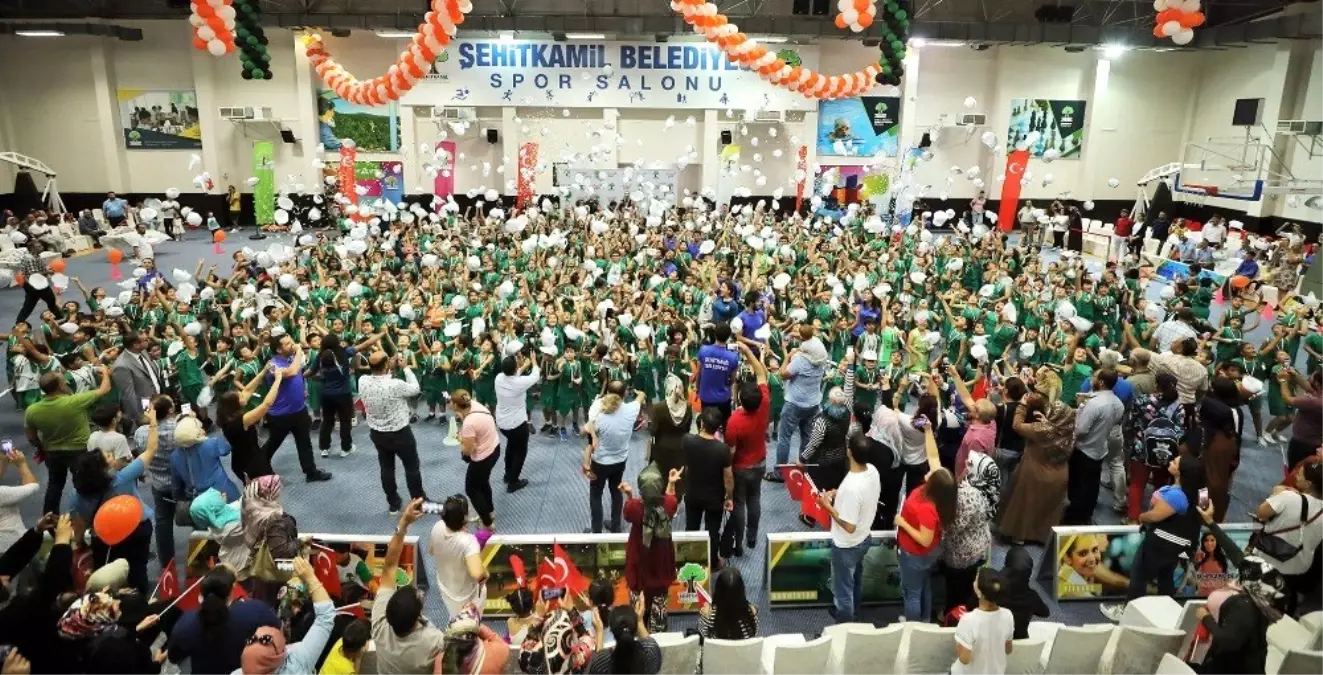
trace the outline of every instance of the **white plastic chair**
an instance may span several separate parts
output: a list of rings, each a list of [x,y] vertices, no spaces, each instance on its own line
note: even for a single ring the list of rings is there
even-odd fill
[[[1045,645],[1044,641],[1029,639],[1013,640],[1013,651],[1007,658],[1006,675],[1037,675],[1043,672],[1041,660]]]
[[[1323,611],[1316,611],[1305,615],[1300,618],[1299,623],[1310,632],[1313,636],[1308,648],[1312,650],[1318,650],[1323,649]]]
[[[1178,627],[1182,610],[1181,605],[1169,596],[1161,595],[1140,597],[1130,601],[1126,604],[1122,618],[1119,623],[1122,626],[1155,627],[1159,628],[1174,629]]]
[[[848,631],[855,629],[872,628],[871,624],[860,622],[851,622],[824,626],[822,635],[832,637],[831,654],[826,672],[831,675],[842,675],[842,664],[845,652],[845,637]]]
[[[1110,623],[1079,627],[1061,626],[1057,629],[1044,665],[1044,672],[1060,675],[1093,675],[1099,672],[1099,666],[1104,651],[1115,629]],[[1030,622],[1031,640],[1034,636],[1034,623]]]
[[[836,672],[846,675],[892,675],[901,672],[897,667],[896,658],[905,634],[905,625],[898,623],[879,629],[871,626],[850,628],[845,634],[843,639],[837,638],[842,647],[842,655],[839,661],[840,670]]]
[[[1284,655],[1277,670],[1268,670],[1269,674],[1280,675],[1316,675],[1323,671],[1323,651],[1318,651],[1295,649],[1290,649]]]
[[[954,636],[957,629],[919,623],[907,623],[905,637],[900,651],[899,662],[903,665],[902,672],[910,674],[931,674],[938,675],[948,673],[956,657]]]
[[[774,675],[794,675],[803,673],[814,674],[824,673],[830,657],[832,637],[825,635],[818,639],[800,644],[776,646],[773,649],[773,658],[770,672]]]
[[[1194,675],[1195,672],[1189,665],[1176,655],[1168,653],[1164,654],[1155,672],[1155,675]]]
[[[660,675],[691,675],[696,672],[701,650],[700,639],[698,635],[693,635],[677,640],[668,640],[664,642],[659,642],[662,658]]]
[[[1190,600],[1183,604],[1177,623],[1174,628],[1184,633],[1185,636],[1179,649],[1176,653],[1180,655],[1187,655],[1193,642],[1198,623],[1196,616],[1197,609],[1205,605],[1207,601],[1201,600]]]
[[[1110,661],[1110,668],[1105,666],[1100,672],[1121,673],[1151,673],[1156,670],[1164,654],[1172,654],[1176,653],[1185,637],[1185,633],[1173,629],[1133,626],[1119,626],[1116,631],[1115,645],[1110,660],[1104,658],[1105,663]]]
[[[763,638],[753,638],[745,640],[731,640],[709,639],[704,642],[702,650],[703,660],[703,672],[707,675],[738,675],[761,672],[761,657]]]

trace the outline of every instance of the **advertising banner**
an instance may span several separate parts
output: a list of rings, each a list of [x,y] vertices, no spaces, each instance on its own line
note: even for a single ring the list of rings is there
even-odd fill
[[[829,534],[818,532],[774,533],[768,535],[768,555],[767,568],[768,602],[771,607],[820,606],[833,604],[831,572],[831,543]],[[894,531],[877,531],[870,534],[871,548],[864,554],[861,604],[874,604],[899,602],[901,598]]]
[[[816,102],[762,81],[758,74],[730,63],[717,46],[704,43],[609,42],[573,40],[569,42],[479,39],[457,39],[434,61],[434,69],[400,101],[406,105],[454,106],[657,107],[689,109],[784,110],[808,111],[815,109]],[[811,45],[783,46],[775,54],[791,65],[817,67],[818,47]]]
[[[338,190],[354,203],[372,204],[385,199],[397,204],[404,198],[403,173],[403,163],[399,161],[388,161],[356,160],[357,153],[354,149],[341,147],[340,151],[341,159],[340,163],[326,163],[323,168],[323,176],[334,176],[337,180]]]
[[[198,149],[202,147],[196,92],[192,90],[170,90],[152,91],[132,89],[119,89],[118,94],[125,147],[130,150],[141,149]]]
[[[351,139],[360,152],[398,152],[401,146],[401,135],[397,102],[382,107],[357,105],[341,99],[332,90],[318,90],[317,105],[319,140],[325,151],[332,152],[340,149],[344,139]]]
[[[253,147],[253,176],[258,179],[253,188],[255,217],[255,221],[259,226],[273,223],[275,206],[274,153],[274,144],[270,141],[255,141]]]
[[[1053,558],[1053,593],[1058,600],[1125,600],[1136,554],[1144,536],[1137,526],[1118,526],[1054,527]],[[1175,571],[1173,581],[1177,598],[1203,598],[1236,578],[1236,570],[1230,564],[1211,532],[1205,529],[1201,533],[1199,544],[1192,558],[1182,558]],[[1222,525],[1223,530],[1243,550],[1256,526],[1247,523]],[[1149,591],[1156,593],[1156,584]]]
[[[568,536],[538,535],[498,535],[491,538],[482,550],[482,558],[489,575],[486,585],[484,616],[509,615],[510,607],[506,597],[518,588],[509,558],[515,554],[523,561],[530,577],[535,577],[539,563],[554,558],[553,545],[559,545],[575,568],[590,580],[605,580],[615,588],[616,604],[629,602],[629,593],[625,579],[625,566],[627,534],[584,534]],[[676,565],[676,575],[668,594],[668,609],[672,612],[691,612],[698,610],[698,589],[710,590],[709,540],[705,532],[677,532],[673,533]]]
[[[1058,152],[1058,158],[1077,159],[1081,158],[1085,123],[1085,113],[1086,101],[1078,100],[1036,99],[1019,98],[1011,100],[1011,113],[1007,136],[1008,148],[1027,149],[1033,158],[1041,158],[1049,149]]]
[[[1003,182],[1000,196],[998,216],[998,227],[1003,231],[1010,231],[1016,222],[1016,216],[1018,208],[1018,201],[1022,186],[1020,180],[1026,169],[1030,155],[1027,150],[1014,150],[1008,153],[1007,159],[1006,178]]]
[[[901,102],[900,97],[870,97],[866,96],[850,99],[820,100],[817,135],[817,154],[821,156],[896,157],[899,151],[899,117]]]

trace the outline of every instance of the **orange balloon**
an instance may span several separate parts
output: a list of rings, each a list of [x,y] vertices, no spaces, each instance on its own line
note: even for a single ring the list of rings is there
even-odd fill
[[[66,268],[66,261],[62,259],[55,259],[50,262],[48,266],[54,273],[63,273]]]
[[[199,37],[194,37],[192,43],[195,49],[201,50],[205,50],[207,47],[207,42],[203,40]]]
[[[1159,39],[1167,37],[1163,31],[1163,24],[1158,24],[1154,28],[1153,35]]]
[[[868,14],[860,14],[858,21],[858,24],[865,29],[871,26],[874,20],[873,16]]]
[[[196,3],[196,13],[204,19],[209,18],[215,15],[215,10],[207,2],[203,2],[199,3]]]
[[[219,243],[225,241],[226,237],[226,232],[223,230],[217,230],[213,236],[213,242]]]
[[[14,275],[14,281],[15,285],[20,286],[24,285],[26,279],[25,275],[20,272]]]
[[[1231,277],[1230,282],[1232,287],[1238,289],[1244,288],[1250,283],[1250,279],[1247,276],[1239,275]]]
[[[861,14],[866,12],[870,6],[870,0],[854,0],[853,5],[855,10]]]
[[[1194,27],[1202,26],[1206,20],[1206,16],[1201,12],[1194,12],[1193,15],[1194,19],[1190,25]]]
[[[835,24],[837,28],[842,29],[848,28],[842,14],[837,14],[834,20],[834,24]]]
[[[107,255],[108,259],[111,264],[118,264],[123,261],[124,253],[120,249],[112,248],[108,250]]]
[[[112,546],[122,543],[138,528],[143,516],[143,505],[139,499],[130,495],[119,495],[104,502],[94,516],[93,527],[95,534],[107,545]]]

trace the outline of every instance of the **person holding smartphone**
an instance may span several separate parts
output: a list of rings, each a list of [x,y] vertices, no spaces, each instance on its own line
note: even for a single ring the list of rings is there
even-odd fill
[[[20,509],[21,504],[37,492],[39,488],[38,480],[33,473],[23,453],[14,448],[12,440],[6,439],[0,442],[0,478],[6,473],[10,465],[15,466],[21,482],[18,486],[6,485],[0,486],[0,550],[7,551],[28,529],[24,524]]]

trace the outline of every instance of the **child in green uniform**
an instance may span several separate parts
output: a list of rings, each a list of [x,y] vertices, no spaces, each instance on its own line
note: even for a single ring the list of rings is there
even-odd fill
[[[424,403],[427,407],[428,413],[425,420],[430,421],[439,417],[444,420],[446,414],[446,400],[445,395],[448,390],[446,372],[447,362],[442,350],[444,344],[438,340],[430,343],[428,351],[422,359],[422,367],[423,377],[420,384]]]
[[[473,380],[475,397],[482,403],[494,411],[496,404],[495,379],[500,367],[494,348],[490,340],[483,340],[479,348],[477,355],[472,358],[473,368]]]
[[[318,362],[320,354],[322,336],[316,333],[306,334],[306,341],[308,348],[305,353],[304,370],[304,378],[306,385],[308,405],[311,411],[313,427],[321,425],[321,404],[323,384],[319,370],[312,366]]]
[[[785,401],[785,389],[784,382],[779,373],[780,363],[776,357],[770,357],[767,362],[768,380],[768,385],[770,397],[770,422],[772,437],[775,441],[778,437],[778,424]]]
[[[1263,437],[1269,442],[1278,442],[1285,443],[1290,438],[1277,435],[1290,427],[1294,419],[1294,409],[1286,403],[1280,379],[1281,374],[1290,371],[1290,355],[1283,348],[1269,353],[1260,354],[1260,358],[1266,362],[1271,361],[1272,365],[1267,380],[1269,414],[1273,417],[1267,423]]]
[[[576,436],[579,432],[579,412],[582,407],[583,393],[585,386],[584,371],[582,363],[578,358],[575,346],[571,343],[567,343],[560,363],[557,393],[557,412],[561,422],[560,429],[563,437],[567,437],[567,424]]]
[[[875,351],[869,350],[861,353],[862,365],[856,367],[855,378],[855,403],[871,413],[876,407],[881,384],[881,373],[878,369],[877,356]]]
[[[206,354],[199,349],[199,343],[194,336],[186,334],[182,337],[183,348],[178,351],[173,360],[173,368],[178,381],[181,401],[190,404],[198,417],[205,425],[209,427],[209,417],[205,406],[199,405],[198,400],[206,382],[202,367],[206,361]]]
[[[1062,384],[1061,401],[1067,405],[1074,407],[1076,402],[1076,398],[1084,383],[1091,378],[1093,370],[1087,362],[1088,355],[1085,347],[1077,347],[1073,352],[1071,359],[1067,361],[1062,370],[1061,375]]]

